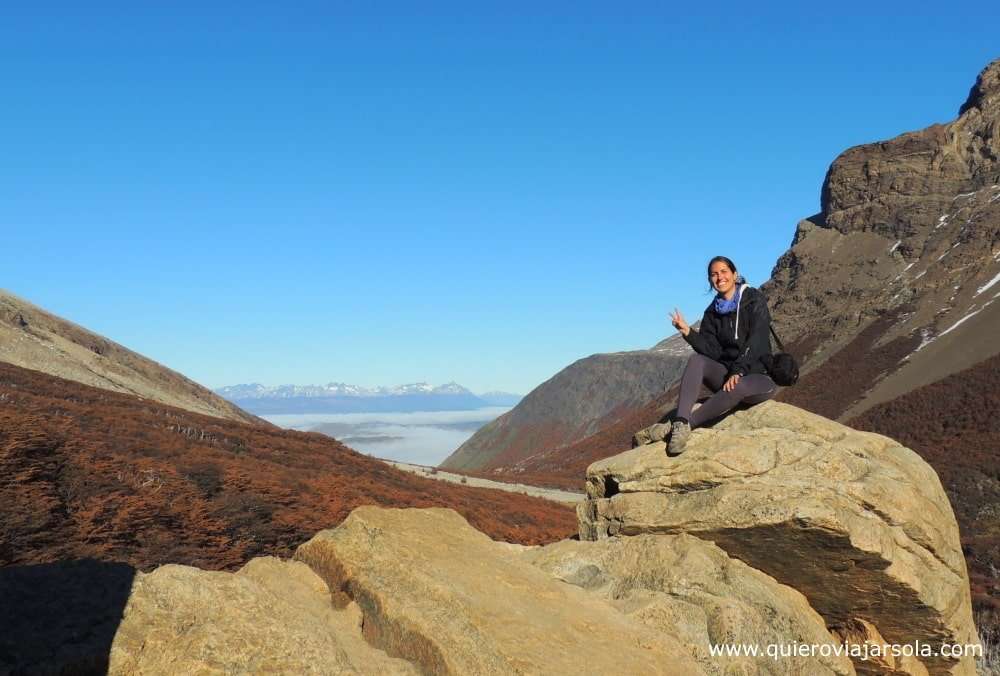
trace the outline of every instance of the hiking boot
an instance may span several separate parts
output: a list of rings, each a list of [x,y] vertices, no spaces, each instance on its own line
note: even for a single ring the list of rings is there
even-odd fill
[[[632,449],[650,443],[649,427],[640,430],[635,433],[632,438]]]
[[[650,433],[652,442],[665,441],[671,432],[671,425],[668,423],[657,423],[650,427]]]
[[[642,429],[635,433],[632,440],[633,448],[644,445],[664,440],[669,434],[671,430],[670,424],[658,423]]]
[[[688,422],[682,421],[674,421],[671,428],[670,437],[666,453],[670,456],[678,456],[683,453],[691,433],[691,428]]]

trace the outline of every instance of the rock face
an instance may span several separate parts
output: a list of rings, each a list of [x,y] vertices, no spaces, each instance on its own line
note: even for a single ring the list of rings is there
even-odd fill
[[[136,579],[121,623],[111,647],[109,674],[231,673],[378,674],[419,674],[410,662],[391,658],[368,645],[361,637],[361,616],[355,605],[337,611],[330,605],[328,588],[323,581],[304,564],[267,557],[253,560],[237,573],[211,572],[171,564]]]
[[[599,673],[700,674],[703,670],[672,633],[652,630],[639,621],[622,614],[577,587],[563,583],[518,557],[516,551],[487,539],[451,510],[389,510],[361,507],[336,529],[321,532],[298,549],[295,557],[319,573],[331,589],[335,603],[357,602],[363,612],[364,636],[373,645],[416,663],[424,672],[440,674],[544,674]]]
[[[260,424],[264,422],[182,375],[97,334],[51,314],[8,292],[0,289],[0,361],[107,390],[131,394],[162,403],[210,416]]]
[[[809,407],[830,417],[850,418],[872,406],[890,400],[984,360],[997,352],[995,341],[986,340],[1000,325],[999,287],[995,285],[1000,268],[1000,68],[999,59],[982,71],[957,119],[885,141],[847,149],[830,166],[822,188],[821,213],[799,222],[791,248],[779,259],[764,289],[783,339],[810,346],[803,355],[815,379],[836,392],[824,409]],[[837,355],[849,352],[857,377],[831,377],[838,366]],[[803,405],[819,400],[803,387],[788,392],[789,401]],[[865,345],[851,344],[869,327],[891,317]],[[875,356],[884,352],[891,358],[882,363]],[[852,369],[840,366],[846,376]]]
[[[775,660],[764,653],[765,646],[797,642],[817,646],[828,645],[832,654],[835,642],[821,618],[801,594],[728,555],[714,544],[686,535],[642,535],[634,537],[612,538],[594,542],[568,540],[524,551],[521,557],[562,580],[590,591],[657,631],[677,634],[708,674],[855,674],[849,657],[792,657]],[[712,655],[710,646],[753,645],[762,648],[759,657]]]
[[[968,579],[954,516],[935,472],[913,452],[880,435],[860,432],[778,402],[768,402],[731,416],[712,429],[695,430],[683,457],[667,459],[662,442],[640,447],[592,465],[588,471],[588,501],[578,508],[582,540],[646,533],[687,533],[712,541],[728,553],[803,593],[831,627],[850,627],[864,621],[889,643],[975,643]],[[921,660],[930,673],[975,673],[971,657],[956,661],[940,656]]]

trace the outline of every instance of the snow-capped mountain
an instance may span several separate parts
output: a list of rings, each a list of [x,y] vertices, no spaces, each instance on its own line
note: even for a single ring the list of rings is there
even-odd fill
[[[332,382],[325,385],[292,385],[267,386],[256,383],[227,386],[214,391],[222,397],[260,415],[294,413],[398,412],[456,410],[472,410],[493,405],[514,405],[498,402],[492,397],[480,398],[458,383],[452,382],[437,386],[424,382],[370,388],[338,382]]]
[[[365,397],[396,396],[418,394],[473,394],[469,390],[453,381],[436,387],[424,382],[370,388],[338,382],[332,382],[325,385],[298,385],[290,384],[275,386],[267,386],[256,383],[225,386],[214,391],[229,400],[240,399],[286,398],[309,397]]]

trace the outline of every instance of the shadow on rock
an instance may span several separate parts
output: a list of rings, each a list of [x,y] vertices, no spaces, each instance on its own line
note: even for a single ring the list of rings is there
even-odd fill
[[[0,674],[102,674],[107,672],[111,644],[120,623],[136,570],[127,564],[80,560],[36,565],[12,566],[0,569],[0,653]]]

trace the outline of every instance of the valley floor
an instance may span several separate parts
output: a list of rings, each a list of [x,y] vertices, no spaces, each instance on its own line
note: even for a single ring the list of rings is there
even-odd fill
[[[508,483],[447,472],[431,467],[388,460],[382,460],[398,469],[417,474],[429,478],[456,483],[462,483],[469,486],[491,488],[528,495],[566,504],[575,504],[585,498],[585,493],[539,487],[517,483]]]

